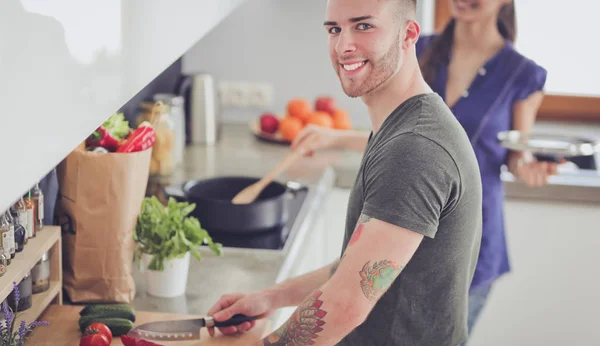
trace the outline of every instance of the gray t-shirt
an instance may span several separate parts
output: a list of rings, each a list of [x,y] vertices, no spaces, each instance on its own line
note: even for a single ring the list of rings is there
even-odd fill
[[[405,101],[386,119],[377,133],[370,138],[349,200],[343,249],[347,246],[361,213],[424,235],[424,239],[411,260],[388,290],[381,298],[365,321],[338,344],[346,346],[431,346],[456,346],[467,340],[467,311],[468,293],[480,247],[482,220],[481,179],[475,155],[466,133],[439,95],[433,93],[415,96]]]

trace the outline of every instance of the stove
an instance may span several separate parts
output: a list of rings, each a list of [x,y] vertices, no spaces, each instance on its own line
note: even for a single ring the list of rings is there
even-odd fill
[[[310,186],[296,182],[287,182],[293,186],[293,192],[285,202],[288,215],[285,223],[275,227],[258,232],[246,233],[234,233],[205,228],[214,242],[219,242],[225,247],[280,250],[283,248],[294,225],[308,195]],[[165,205],[169,197],[165,189],[171,185],[169,181],[164,182],[160,180],[151,179],[146,190],[146,197],[155,196]]]
[[[266,249],[279,250],[283,248],[293,226],[309,192],[307,186],[302,186],[302,188],[296,190],[292,198],[286,201],[287,205],[288,214],[286,223],[260,232],[254,232],[250,234],[246,233],[229,233],[207,230],[213,241],[221,243],[225,247],[247,248],[260,249]]]

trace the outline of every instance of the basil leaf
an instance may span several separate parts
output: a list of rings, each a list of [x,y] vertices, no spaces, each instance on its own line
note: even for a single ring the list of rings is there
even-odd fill
[[[161,203],[156,196],[143,198],[133,237],[136,247],[133,260],[139,262],[143,253],[153,256],[148,266],[148,270],[164,270],[164,261],[179,258],[189,252],[198,260],[201,260],[201,255],[197,248],[199,246],[208,245],[212,252],[219,256],[223,255],[222,245],[214,242],[206,230],[202,228],[198,219],[190,215],[197,206],[186,202],[177,202],[174,198],[170,198],[166,206]]]

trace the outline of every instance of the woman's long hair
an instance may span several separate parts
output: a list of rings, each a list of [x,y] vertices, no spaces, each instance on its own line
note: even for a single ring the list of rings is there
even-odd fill
[[[453,41],[454,30],[456,21],[453,17],[449,21],[441,33],[433,40],[420,59],[420,65],[423,76],[426,82],[432,87],[436,78],[436,72],[440,64],[448,61]],[[516,17],[514,0],[510,3],[502,6],[498,15],[497,25],[500,33],[505,39],[514,42],[516,38],[517,29],[516,26]]]

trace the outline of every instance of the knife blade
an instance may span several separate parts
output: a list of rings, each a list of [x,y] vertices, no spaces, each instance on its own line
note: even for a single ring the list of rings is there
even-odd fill
[[[151,340],[171,341],[194,340],[200,339],[200,331],[202,327],[216,327],[235,326],[247,321],[257,320],[257,316],[249,316],[238,314],[227,320],[223,321],[215,321],[210,315],[203,318],[181,320],[149,322],[135,327],[127,333],[128,336],[133,337]]]

